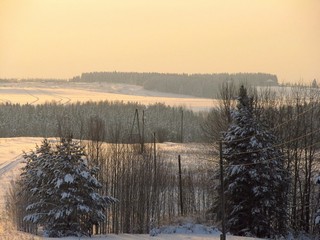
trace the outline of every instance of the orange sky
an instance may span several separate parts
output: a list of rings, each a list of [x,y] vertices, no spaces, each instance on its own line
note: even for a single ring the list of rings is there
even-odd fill
[[[40,78],[68,78],[89,71],[116,71],[208,73],[225,72],[265,72],[277,74],[280,82],[296,82],[302,79],[308,83],[316,77],[320,82],[320,0],[314,0],[0,0],[0,78],[8,78],[12,77],[23,78],[35,77]]]

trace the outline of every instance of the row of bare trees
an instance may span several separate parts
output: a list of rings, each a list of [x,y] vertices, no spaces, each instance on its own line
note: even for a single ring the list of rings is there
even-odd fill
[[[320,172],[320,157],[319,153],[320,143],[320,96],[318,90],[299,88],[292,90],[290,100],[279,109],[279,113],[273,115],[274,122],[273,127],[276,133],[283,142],[282,151],[287,160],[287,169],[291,172],[290,203],[289,201],[290,226],[296,231],[304,231],[308,233],[313,232],[318,230],[315,224],[315,214],[320,202],[319,195],[319,188],[315,183],[315,176]],[[268,114],[272,117],[272,113]]]
[[[108,220],[97,228],[97,233],[144,233],[148,232],[153,228],[174,221],[178,216],[185,215],[194,215],[205,219],[206,211],[212,203],[211,194],[207,194],[212,190],[210,180],[212,172],[212,166],[208,167],[210,163],[189,165],[183,164],[182,179],[179,183],[178,163],[178,155],[172,154],[171,157],[165,156],[155,138],[153,143],[121,143],[116,137],[111,145],[103,143],[104,126],[97,117],[92,123],[91,133],[89,141],[86,141],[89,158],[94,164],[99,166],[100,170],[99,180],[105,184],[101,193],[105,195],[110,195],[120,200],[118,204],[113,205],[108,211]],[[183,212],[181,212],[180,192],[178,188],[182,187]],[[118,136],[115,132],[114,136]],[[192,158],[196,158],[195,154]]]

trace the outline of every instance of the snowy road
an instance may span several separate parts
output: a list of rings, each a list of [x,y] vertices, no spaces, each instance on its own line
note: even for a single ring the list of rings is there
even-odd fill
[[[0,178],[6,173],[15,168],[18,164],[22,162],[23,158],[22,160],[22,154],[19,155],[12,159],[1,164],[0,167]]]
[[[0,141],[0,219],[5,216],[4,211],[5,210],[6,196],[8,190],[11,186],[11,181],[16,180],[20,173],[20,169],[23,165],[23,160],[22,155],[23,151],[27,152],[35,148],[36,144],[37,143],[41,142],[42,138],[1,138]],[[3,239],[0,237],[1,240]],[[1,231],[1,225],[0,228]]]
[[[22,154],[20,154],[10,160],[1,163],[0,168],[0,189],[1,187],[0,196],[0,216],[2,216],[5,210],[6,200],[6,196],[7,192],[11,185],[10,182],[16,178],[19,173],[17,170],[17,166],[22,162]]]

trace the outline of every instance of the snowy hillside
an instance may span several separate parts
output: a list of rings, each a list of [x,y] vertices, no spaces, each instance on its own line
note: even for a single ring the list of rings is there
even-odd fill
[[[70,83],[66,82],[52,83],[46,83],[38,82],[36,83],[20,82],[18,83],[2,83],[0,86],[0,102],[18,103],[23,104],[40,104],[54,101],[62,104],[91,101],[102,101],[106,100],[111,101],[136,102],[147,105],[149,104],[162,103],[171,106],[184,106],[196,111],[203,110],[208,110],[218,103],[212,99],[200,98],[184,95],[158,92],[146,90],[138,86],[122,84],[96,83]]]

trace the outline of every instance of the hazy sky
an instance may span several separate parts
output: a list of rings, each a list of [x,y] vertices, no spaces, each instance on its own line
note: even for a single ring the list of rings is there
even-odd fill
[[[320,0],[0,0],[0,78],[16,77],[21,78],[37,77],[68,78],[89,71],[122,71],[196,73],[237,72],[265,72],[277,74],[280,81],[298,81],[303,78],[306,83],[317,77],[320,82]]]

